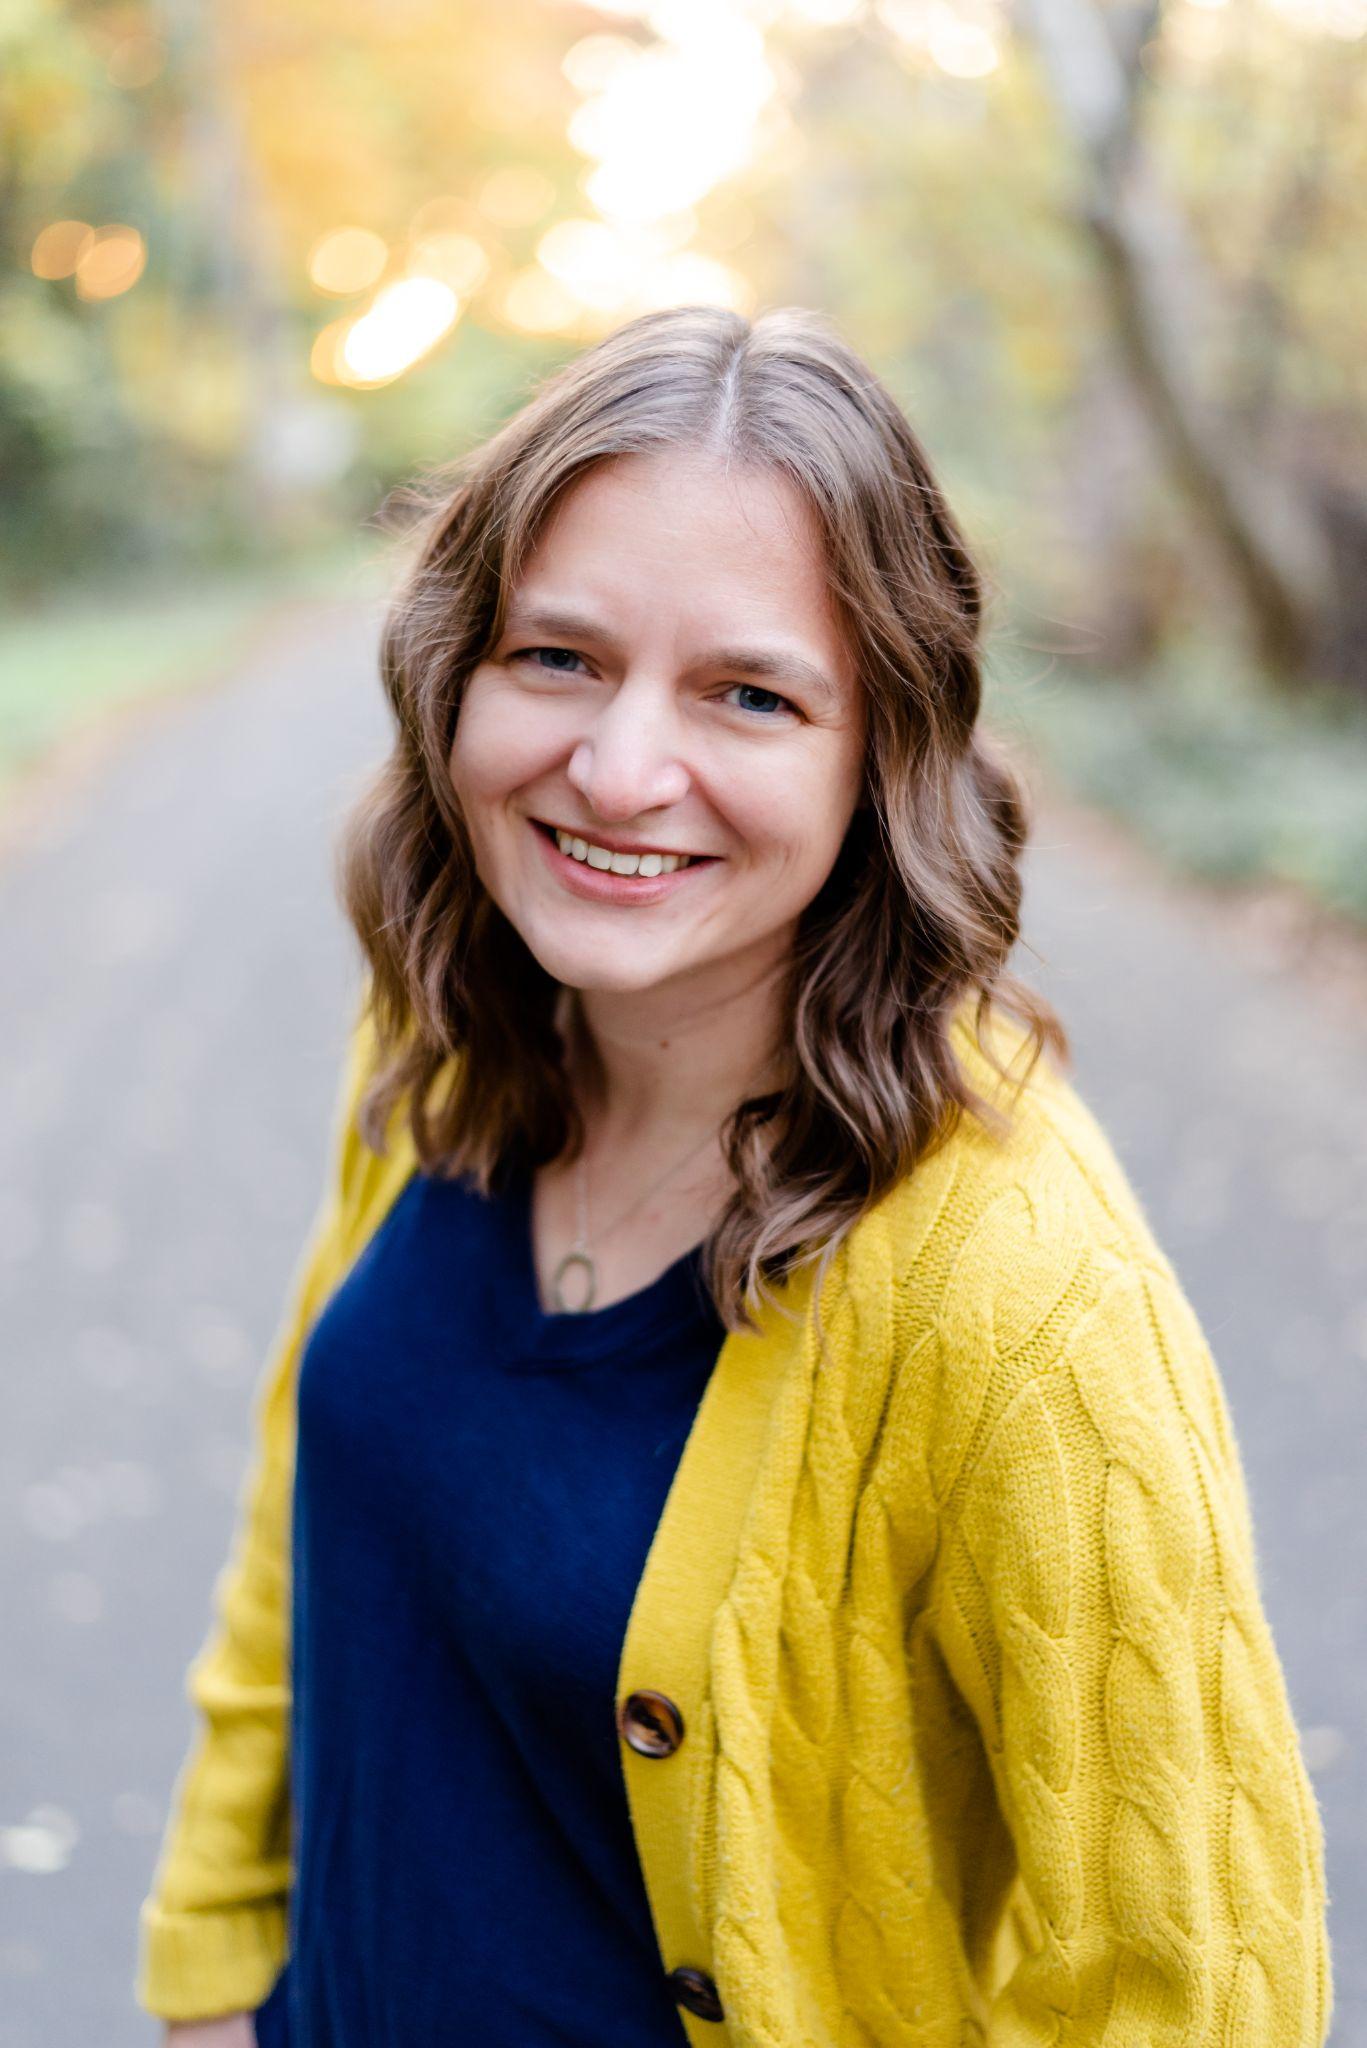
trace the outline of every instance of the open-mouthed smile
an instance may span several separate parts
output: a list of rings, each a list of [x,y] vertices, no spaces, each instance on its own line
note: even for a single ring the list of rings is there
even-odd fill
[[[553,873],[573,891],[591,901],[652,903],[673,892],[685,877],[719,865],[718,857],[672,850],[611,847],[535,818],[529,821],[544,849]]]

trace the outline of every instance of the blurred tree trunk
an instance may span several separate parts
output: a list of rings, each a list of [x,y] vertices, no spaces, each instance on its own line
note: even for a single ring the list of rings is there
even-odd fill
[[[226,482],[234,523],[244,529],[285,528],[291,508],[289,494],[281,490],[270,459],[273,428],[298,377],[268,212],[260,200],[231,68],[232,14],[200,0],[160,0],[160,14],[185,95],[179,142],[179,166],[184,182],[186,216],[179,252],[184,271],[182,302],[193,303],[192,271],[198,267],[221,329],[233,337],[242,379],[239,429]]]
[[[1294,479],[1251,461],[1235,430],[1200,393],[1194,369],[1198,342],[1215,315],[1213,283],[1137,135],[1136,116],[1142,77],[1141,51],[1157,29],[1162,0],[1145,0],[1125,13],[1104,11],[1091,0],[1021,0],[1019,23],[1034,48],[1053,100],[1078,149],[1086,178],[1080,214],[1095,248],[1123,364],[1181,490],[1223,559],[1243,602],[1259,657],[1270,673],[1284,682],[1298,680],[1332,658],[1336,584],[1325,525]]]
[[[1084,540],[1069,592],[1069,617],[1083,622],[1095,644],[1098,664],[1133,675],[1159,654],[1172,621],[1174,588],[1187,588],[1187,577],[1173,571],[1184,537],[1171,533],[1172,520],[1162,521],[1159,506],[1169,499],[1165,465],[1147,412],[1139,407],[1128,379],[1118,371],[1112,351],[1095,351],[1070,404],[1062,470],[1069,504],[1064,516]]]

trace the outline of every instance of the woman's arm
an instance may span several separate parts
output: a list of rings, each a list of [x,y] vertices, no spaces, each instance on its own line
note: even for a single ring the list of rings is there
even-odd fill
[[[199,2021],[237,2030],[221,2036],[222,2048],[247,2040],[248,2014],[266,1997],[285,1959],[290,1856],[288,1725],[289,1516],[294,1454],[296,1368],[307,1333],[343,1270],[349,1208],[364,1148],[354,1123],[371,1041],[364,998],[353,1030],[334,1122],[333,1160],[327,1187],[294,1275],[285,1312],[258,1387],[254,1418],[255,1453],[242,1490],[230,1554],[214,1585],[214,1620],[186,1675],[186,1693],[199,1714],[199,1728],[173,1788],[172,1807],[150,1893],[141,1907],[135,1996],[144,2009],[169,2021]]]
[[[1258,1586],[1246,1488],[1218,1374],[1193,1311],[1165,1261],[1116,1268],[1047,1360],[1021,1380],[955,1491],[940,1556],[936,1630],[950,1673],[978,1724],[1024,1893],[1025,1951],[991,1995],[987,2043],[1065,2038],[1077,2044],[1143,2040],[1147,2048],[1204,2048],[1236,2039],[1248,2048],[1322,2048],[1332,2003],[1321,1827]]]

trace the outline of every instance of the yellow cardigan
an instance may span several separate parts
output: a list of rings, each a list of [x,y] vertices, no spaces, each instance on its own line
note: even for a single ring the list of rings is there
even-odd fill
[[[1010,2048],[1059,2043],[1126,2048],[1322,2048],[1332,2005],[1321,1824],[1259,1591],[1248,1500],[1219,1374],[1196,1319],[1103,1131],[1066,1079],[1041,1061],[1001,1143],[974,1117],[861,1221],[834,1259],[821,1301],[828,1353],[817,1355],[809,1269],[788,1284],[758,1333],[727,1336],[706,1389],[640,1580],[622,1653],[618,1697],[655,1689],[682,1710],[683,1741],[661,1757],[621,1744],[623,1775],[664,1971],[695,1970],[716,1989],[722,2019],[680,2013],[693,2048]],[[200,1717],[140,1924],[136,1998],[152,2014],[185,2019],[256,2006],[285,1959],[288,1882],[288,1525],[297,1358],[311,1322],[417,1164],[397,1110],[386,1158],[369,1151],[351,1117],[374,1044],[362,1005],[339,1105],[333,1172],[256,1398],[257,1447],[209,1631],[185,1681]],[[982,1092],[994,1085],[961,1011],[955,1047]]]

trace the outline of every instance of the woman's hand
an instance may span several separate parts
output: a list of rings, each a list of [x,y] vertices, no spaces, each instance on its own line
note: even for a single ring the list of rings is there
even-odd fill
[[[163,2048],[258,2048],[252,2012],[243,2011],[221,2017],[189,2022],[168,2023],[163,2038]]]

